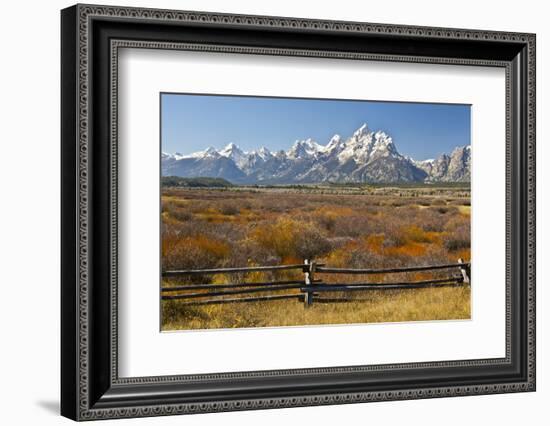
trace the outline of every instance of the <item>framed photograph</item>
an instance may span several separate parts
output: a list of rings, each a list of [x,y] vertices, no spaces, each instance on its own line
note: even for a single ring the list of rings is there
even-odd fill
[[[77,5],[61,11],[62,85],[62,371],[61,412],[76,420],[150,416],[528,391],[535,391],[535,35],[487,31],[85,5]]]

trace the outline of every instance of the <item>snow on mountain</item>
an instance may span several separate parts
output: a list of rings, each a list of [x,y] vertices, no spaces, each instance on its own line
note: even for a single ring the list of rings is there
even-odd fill
[[[245,164],[247,160],[247,154],[241,150],[237,145],[233,143],[229,143],[226,147],[219,151],[219,154],[234,161],[237,166],[242,169]]]
[[[184,155],[178,152],[173,154],[164,152],[161,153],[161,159],[164,160],[176,160],[176,161],[189,158],[204,158],[210,156],[218,156],[221,154],[213,147],[209,147],[202,151],[195,152],[190,154]]]
[[[174,153],[174,154],[163,152],[162,151],[161,156],[162,160],[179,160],[183,158],[185,158],[185,156],[178,152]]]
[[[323,147],[316,142],[310,138],[304,140],[297,140],[290,149],[287,153],[287,157],[295,159],[302,159],[311,157],[315,157],[321,152]]]
[[[261,147],[259,151],[258,150],[257,155],[265,161],[266,161],[274,155],[265,147]]]
[[[382,131],[377,131],[374,135],[374,144],[373,148],[371,152],[371,159],[373,155],[385,156],[392,155],[402,157],[397,151],[392,139],[389,135]]]
[[[330,140],[327,145],[321,148],[321,152],[326,153],[332,153],[337,151],[338,153],[344,147],[344,143],[340,135],[336,134],[330,139]]]
[[[344,144],[343,148],[338,155],[338,158],[341,163],[345,163],[351,159],[352,159],[357,163],[363,164],[367,162],[373,147],[373,132],[369,131],[367,124],[363,123]]]
[[[436,159],[418,161],[400,154],[397,149],[391,136],[382,130],[372,131],[365,122],[348,139],[344,139],[337,133],[324,146],[310,138],[296,141],[287,151],[281,150],[273,152],[264,147],[248,152],[244,151],[234,143],[230,143],[220,150],[210,147],[205,150],[186,155],[161,153],[163,175],[173,175],[187,177],[222,177],[236,183],[259,183],[270,184],[332,182],[409,182],[432,181],[470,181],[470,146],[456,147],[450,155],[444,154]]]

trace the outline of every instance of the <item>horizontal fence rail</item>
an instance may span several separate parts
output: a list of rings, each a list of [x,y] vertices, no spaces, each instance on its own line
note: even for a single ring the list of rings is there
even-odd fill
[[[166,271],[161,274],[166,277],[185,275],[198,275],[217,274],[221,273],[225,274],[234,273],[263,272],[271,271],[292,270],[298,269],[303,271],[308,267],[303,264],[294,264],[292,265],[261,266],[250,267],[232,268],[206,269]]]
[[[366,284],[337,284],[315,285],[309,286],[308,288],[304,288],[304,291],[318,292],[351,291],[356,291],[373,290],[377,291],[384,290],[411,289],[435,287],[456,286],[461,285],[462,281],[461,279],[446,279],[444,280],[422,281],[417,282],[403,283]]]
[[[471,263],[455,263],[453,264],[448,264],[429,266],[421,266],[397,268],[375,269],[357,269],[335,268],[329,268],[321,266],[318,266],[316,270],[319,273],[327,273],[364,274],[378,274],[393,273],[416,272],[423,271],[447,269],[463,267],[469,267]]]
[[[188,290],[211,289],[226,289],[246,287],[250,287],[267,286],[274,287],[283,286],[289,284],[303,284],[303,281],[295,280],[293,281],[285,281],[263,282],[241,283],[208,284],[186,285],[170,287],[163,287],[161,291],[177,291]],[[318,282],[322,282],[319,279]]]
[[[322,293],[341,293],[345,296],[361,292],[393,290],[409,290],[427,288],[456,287],[470,284],[470,273],[471,263],[466,263],[459,259],[458,263],[377,269],[337,268],[325,267],[324,264],[306,259],[303,264],[245,267],[235,268],[199,269],[166,271],[162,273],[163,278],[204,275],[299,270],[304,274],[303,279],[254,282],[187,284],[161,287],[161,300],[175,300],[184,305],[204,305],[245,302],[288,300],[302,300],[306,307],[311,306],[314,301],[323,303],[342,302],[354,302],[364,300],[356,297],[343,297],[323,296]],[[387,282],[368,282],[326,283],[314,276],[318,273],[325,274],[360,275],[401,273],[427,271],[439,271],[446,269],[458,269],[462,274],[426,280]],[[279,294],[288,290],[294,293]],[[229,297],[227,296],[248,296],[246,297]]]
[[[187,299],[192,298],[198,298],[208,296],[221,296],[230,295],[247,294],[259,292],[276,291],[286,290],[291,289],[298,289],[302,288],[303,284],[292,284],[294,285],[275,286],[277,287],[269,286],[265,286],[259,287],[240,290],[230,290],[213,292],[203,293],[191,293],[176,295],[167,295],[162,298],[169,299],[179,299],[183,298]]]
[[[194,306],[209,305],[231,303],[248,302],[269,301],[290,300],[294,299],[303,301],[305,295],[301,294],[293,294],[291,295],[270,295],[254,297],[231,298],[215,299],[202,301],[180,302],[181,305],[188,306]]]

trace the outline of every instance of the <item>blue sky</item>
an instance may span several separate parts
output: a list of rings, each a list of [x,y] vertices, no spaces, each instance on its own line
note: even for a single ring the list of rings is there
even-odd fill
[[[176,94],[162,93],[161,98],[161,144],[163,152],[188,154],[210,147],[221,148],[231,142],[235,143],[245,151],[266,147],[271,150],[287,149],[298,139],[311,138],[324,146],[334,134],[339,134],[345,139],[365,122],[371,130],[383,130],[391,136],[399,152],[417,159],[435,158],[441,154],[451,152],[454,147],[470,143],[470,105],[331,100]]]

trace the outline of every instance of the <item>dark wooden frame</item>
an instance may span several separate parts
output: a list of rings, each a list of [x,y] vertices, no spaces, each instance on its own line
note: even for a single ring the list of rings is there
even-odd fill
[[[77,420],[268,408],[527,391],[535,389],[535,35],[528,34],[252,16],[84,5],[76,5],[61,12],[62,41],[62,119],[62,190],[61,377],[61,411],[64,416]],[[116,118],[117,50],[121,47],[209,50],[272,55],[292,55],[364,60],[376,60],[494,66],[506,68],[507,84],[507,157],[506,174],[507,190],[506,223],[507,337],[505,358],[370,366],[330,366],[314,369],[264,371],[186,376],[119,378],[117,373],[116,200]]]

